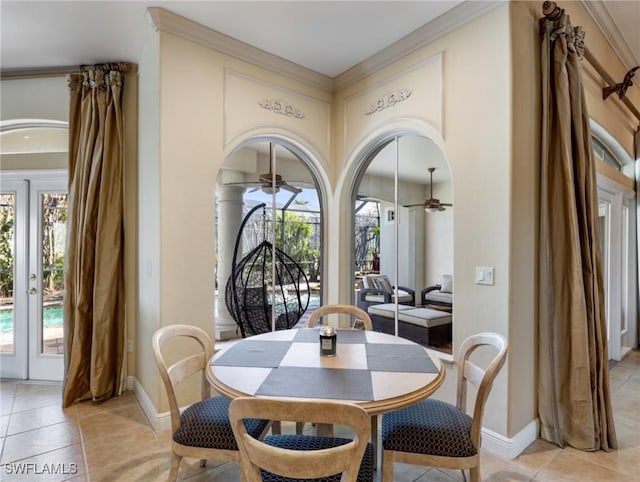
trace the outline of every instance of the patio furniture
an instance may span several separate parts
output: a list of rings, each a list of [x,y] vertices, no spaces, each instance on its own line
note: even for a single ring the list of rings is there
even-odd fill
[[[443,309],[451,312],[453,308],[453,284],[451,275],[443,275],[442,283],[427,287],[421,291],[420,304],[433,307],[437,309]]]
[[[438,346],[452,342],[452,314],[427,308],[398,305],[398,335],[411,340],[424,346]],[[384,333],[395,334],[395,322],[396,304],[382,304],[372,305],[367,309],[373,324],[373,329]]]
[[[213,345],[208,335],[202,329],[189,325],[170,325],[156,331],[152,340],[153,353],[165,388],[170,407],[172,438],[172,455],[169,480],[176,481],[180,462],[184,456],[201,459],[201,467],[205,467],[207,459],[230,461],[238,461],[240,457],[228,417],[229,401],[220,395],[211,397],[211,388],[204,373],[213,354]],[[199,371],[201,376],[202,399],[188,407],[181,413],[176,397],[176,386]],[[189,339],[198,343],[199,351],[168,366],[162,352],[162,347],[167,341],[176,338]],[[247,429],[254,437],[261,438],[269,427],[268,420],[252,420],[247,422]]]
[[[299,320],[307,309],[309,302],[309,296],[302,296],[302,293],[310,293],[309,281],[301,266],[292,258],[266,240],[266,231],[263,235],[264,240],[239,261],[237,259],[243,231],[246,224],[256,210],[262,209],[265,218],[265,204],[261,203],[250,210],[243,220],[237,236],[233,256],[232,273],[225,286],[225,303],[229,312],[236,322],[243,338],[245,337],[272,331],[272,319],[275,312],[275,330],[291,329]]]
[[[382,482],[391,482],[393,478],[393,464],[397,462],[435,467],[470,469],[471,482],[480,481],[480,454],[482,419],[486,401],[494,380],[504,363],[507,352],[507,343],[504,337],[495,333],[480,333],[471,336],[463,342],[456,357],[458,377],[456,405],[433,399],[428,399],[409,407],[383,415],[382,424],[382,441],[383,449],[382,472]],[[470,355],[479,347],[489,345],[498,351],[484,370],[469,360]],[[472,416],[466,414],[467,382],[477,388],[477,392]]]
[[[374,274],[376,275],[366,275],[361,278],[361,288],[359,293],[358,306],[366,311],[368,307],[375,304],[390,303],[395,303],[395,286],[392,285],[387,275]],[[411,305],[415,305],[415,292],[411,288],[398,286],[398,301],[400,304]]]
[[[247,482],[289,482],[296,480],[320,479],[326,482],[373,482],[373,448],[368,442],[370,427],[369,417],[363,409],[351,403],[332,401],[291,401],[269,398],[242,397],[231,401],[229,414],[233,430],[240,450],[242,479]],[[246,421],[255,417],[278,421],[291,420],[303,420],[320,424],[339,424],[351,427],[356,431],[353,439],[344,438],[278,434],[266,436],[262,442],[247,432],[245,425]]]

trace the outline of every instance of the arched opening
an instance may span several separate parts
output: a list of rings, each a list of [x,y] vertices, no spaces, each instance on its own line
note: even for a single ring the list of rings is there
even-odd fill
[[[450,353],[453,312],[453,186],[448,163],[439,145],[431,139],[422,135],[405,133],[397,136],[385,136],[366,153],[358,170],[352,192],[353,221],[352,242],[352,257],[354,290],[354,304],[368,311],[374,323],[374,329],[396,334]]]
[[[322,297],[321,272],[323,248],[323,228],[322,191],[311,162],[302,151],[283,139],[259,138],[247,141],[237,148],[225,161],[218,177],[216,192],[217,201],[216,224],[217,228],[216,279],[217,298],[216,338],[223,339],[252,334],[269,329],[283,329],[303,324],[313,309],[320,305]],[[234,279],[234,288],[230,294],[227,287],[230,278]],[[246,329],[239,325],[250,322],[252,326]]]

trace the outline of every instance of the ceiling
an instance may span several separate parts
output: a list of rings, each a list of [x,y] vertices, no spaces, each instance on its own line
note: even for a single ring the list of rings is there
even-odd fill
[[[138,63],[146,37],[154,31],[145,14],[148,6],[159,6],[213,29],[330,77],[334,77],[463,2],[460,1],[294,1],[232,1],[103,1],[69,2],[57,1],[31,2],[2,0],[1,5],[1,69],[16,69],[98,63],[117,60]]]
[[[4,70],[14,70],[99,63],[118,60],[138,63],[147,38],[155,29],[145,15],[148,6],[159,6],[220,32],[281,57],[333,78],[410,33],[464,2],[454,0],[434,1],[150,1],[15,1],[1,0],[0,5],[0,67]],[[605,19],[599,25],[609,29],[625,51],[626,63],[640,64],[640,1],[599,1],[586,2],[595,7],[590,10]]]

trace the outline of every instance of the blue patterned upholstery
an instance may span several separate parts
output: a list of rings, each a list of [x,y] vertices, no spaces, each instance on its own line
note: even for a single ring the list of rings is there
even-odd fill
[[[275,447],[292,450],[310,451],[335,447],[349,443],[351,440],[342,438],[309,436],[303,435],[271,435],[264,438],[264,443]],[[373,448],[371,444],[368,444],[363,457],[358,476],[358,482],[372,482],[374,469],[373,464]],[[295,482],[299,480],[280,476],[261,470],[263,482]],[[307,479],[316,482],[340,482],[341,473],[333,476],[313,479]]]
[[[180,444],[195,447],[212,448],[228,450],[239,450],[231,427],[228,414],[230,401],[219,395],[193,404],[181,414],[179,427],[173,435],[173,440]],[[246,419],[245,424],[247,430],[253,437],[258,438],[267,426],[268,420]]]
[[[409,407],[383,415],[382,420],[382,442],[384,450],[425,454],[449,457],[467,457],[475,455],[477,451],[471,440],[472,418],[451,404],[438,400],[428,399]]]

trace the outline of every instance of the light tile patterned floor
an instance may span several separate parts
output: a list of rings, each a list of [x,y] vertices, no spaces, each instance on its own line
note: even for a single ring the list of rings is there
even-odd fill
[[[101,404],[83,403],[66,410],[60,408],[61,389],[59,385],[27,382],[1,381],[0,386],[0,479],[39,482],[65,480],[88,481],[121,481],[125,482],[167,480],[170,449],[170,432],[154,433],[132,392]],[[487,482],[545,481],[622,482],[638,480],[640,453],[640,351],[633,351],[611,370],[611,385],[619,449],[608,453],[603,452],[587,453],[570,448],[562,449],[541,440],[536,441],[515,460],[506,460],[483,450],[482,455],[482,479]],[[239,480],[237,463],[210,463],[202,470],[197,460],[185,459],[181,466],[180,480],[228,482]],[[396,482],[450,482],[462,480],[460,472],[397,464],[394,473]],[[24,474],[15,474],[22,469]]]

